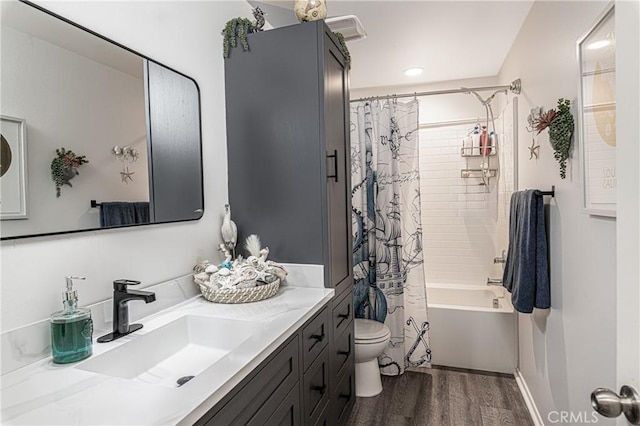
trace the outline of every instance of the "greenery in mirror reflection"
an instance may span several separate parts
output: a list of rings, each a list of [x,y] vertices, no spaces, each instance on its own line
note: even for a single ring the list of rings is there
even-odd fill
[[[61,186],[66,185],[72,187],[70,180],[79,174],[78,169],[80,166],[89,162],[84,155],[76,155],[73,151],[62,148],[56,150],[56,156],[51,163],[51,174],[56,186],[56,197],[60,197],[61,193]]]

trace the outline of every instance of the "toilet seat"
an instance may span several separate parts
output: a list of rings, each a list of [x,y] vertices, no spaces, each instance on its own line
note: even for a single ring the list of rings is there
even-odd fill
[[[390,338],[390,329],[384,324],[373,320],[363,319],[355,319],[354,324],[355,331],[354,333],[355,337],[354,340],[356,344],[378,344]]]

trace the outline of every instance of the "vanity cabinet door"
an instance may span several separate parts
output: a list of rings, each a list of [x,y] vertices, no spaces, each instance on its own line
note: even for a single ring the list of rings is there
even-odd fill
[[[334,422],[332,421],[331,414],[332,412],[329,406],[327,406],[322,413],[318,418],[314,424],[314,426],[334,426]]]
[[[332,327],[334,340],[336,339],[346,330],[353,327],[352,323],[353,319],[353,293],[348,291],[341,300],[333,303],[332,314]]]
[[[335,420],[333,424],[338,425],[342,425],[346,424],[354,404],[355,404],[355,371],[352,367],[344,376],[335,389],[333,395]]]
[[[296,334],[268,360],[262,363],[253,376],[249,376],[208,413],[194,424],[199,425],[231,425],[264,424],[275,413],[280,411],[280,406],[290,392],[299,393],[299,348],[300,342],[299,335]],[[291,416],[299,413],[299,409],[293,409]],[[286,408],[282,408],[283,420],[285,416]],[[290,400],[291,404],[295,404],[295,400]]]
[[[300,410],[301,410],[299,387],[295,386],[289,393],[271,416],[265,421],[255,418],[256,422],[252,420],[249,424],[251,426],[275,425],[280,426],[297,426],[301,424]]]
[[[328,311],[326,307],[313,319],[306,325],[302,328],[302,355],[304,371],[308,369],[316,358],[327,345],[330,338],[328,316]]]
[[[329,369],[328,350],[325,349],[319,356],[304,375],[303,386],[304,424],[314,425],[325,409],[329,400]]]
[[[325,147],[327,154],[327,210],[329,287],[333,287],[338,295],[351,286],[352,282],[351,188],[350,179],[350,143],[348,78],[344,56],[329,35],[324,33],[324,58],[324,121]]]
[[[354,368],[354,349],[353,330],[346,330],[335,342],[333,346],[333,353],[331,354],[332,368],[332,377],[338,379],[343,376],[345,372]]]
[[[343,296],[336,297],[332,302],[331,317],[331,328],[333,335],[329,348],[330,352],[330,378],[331,398],[330,402],[331,414],[331,425],[343,424],[348,418],[355,401],[355,392],[353,392],[355,363],[354,342],[353,299],[352,291],[345,291]]]

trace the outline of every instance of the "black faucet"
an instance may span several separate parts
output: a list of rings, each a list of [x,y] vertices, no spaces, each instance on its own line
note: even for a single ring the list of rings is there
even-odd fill
[[[98,338],[97,341],[101,343],[112,341],[138,330],[142,328],[142,324],[129,324],[128,301],[135,300],[143,300],[147,303],[156,301],[155,293],[146,291],[130,290],[126,287],[129,285],[139,285],[140,281],[121,279],[113,282],[114,289],[113,294],[113,332]]]

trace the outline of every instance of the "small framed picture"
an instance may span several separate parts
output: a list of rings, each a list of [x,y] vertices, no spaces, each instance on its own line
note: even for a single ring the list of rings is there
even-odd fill
[[[615,217],[616,213],[616,96],[616,82],[615,55],[616,49],[614,11],[614,4],[611,3],[596,23],[577,43],[577,52],[580,71],[579,86],[579,134],[582,157],[584,208],[588,214]]]
[[[23,219],[28,219],[27,194],[27,154],[26,131],[26,121],[22,119],[0,115],[0,220]]]

